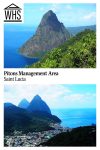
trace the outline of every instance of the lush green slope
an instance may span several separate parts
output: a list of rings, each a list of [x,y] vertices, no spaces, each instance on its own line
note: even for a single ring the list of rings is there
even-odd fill
[[[73,36],[79,33],[80,32],[85,31],[83,30],[88,29],[96,31],[96,25],[92,25],[88,26],[84,26],[72,27],[67,27],[67,29],[72,36]]]
[[[17,131],[22,131],[23,133],[32,132],[43,131],[53,129],[53,128],[48,125],[52,122],[54,123],[59,122],[60,124],[61,120],[59,118],[53,115],[46,113],[41,112],[37,112],[31,113],[24,109],[18,107],[14,105],[6,107],[4,109],[4,131],[5,135],[9,135],[14,134],[12,133],[16,130]]]
[[[27,67],[32,68],[95,68],[96,66],[96,35],[95,31],[91,30],[86,30],[82,32],[77,34],[77,35],[73,37],[62,45],[57,48],[52,49],[50,52],[49,52],[38,62]]]
[[[47,146],[96,146],[96,126],[88,126],[84,127],[79,127],[74,129],[70,132],[61,133],[56,136],[52,138],[48,141],[45,143],[40,144],[40,145]]]

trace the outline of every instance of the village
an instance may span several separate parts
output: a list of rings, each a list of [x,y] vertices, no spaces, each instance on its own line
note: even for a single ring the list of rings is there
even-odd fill
[[[12,136],[5,136],[5,146],[14,147],[23,147],[21,146],[26,147],[41,146],[43,145],[41,144],[47,141],[51,138],[55,136],[60,133],[65,132],[71,131],[73,129],[69,128],[65,128],[61,126],[58,124],[51,124],[49,125],[55,129],[53,130],[51,130],[39,132],[32,132],[32,133],[30,132],[26,134],[22,134],[21,130],[20,132],[18,131],[14,131],[14,135]]]

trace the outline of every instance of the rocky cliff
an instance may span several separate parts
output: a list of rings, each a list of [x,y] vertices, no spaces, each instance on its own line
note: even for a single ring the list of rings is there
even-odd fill
[[[20,49],[21,50],[19,50],[22,55],[30,57],[40,57],[46,52],[52,49],[53,48],[57,47],[62,44],[70,38],[70,35],[66,28],[64,27],[63,23],[59,22],[59,21],[55,13],[51,10],[50,10],[45,14],[44,15],[36,31],[35,35],[28,40]]]

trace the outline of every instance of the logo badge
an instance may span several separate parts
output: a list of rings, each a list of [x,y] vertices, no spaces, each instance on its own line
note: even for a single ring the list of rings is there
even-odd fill
[[[5,14],[5,18],[4,22],[22,22],[22,20],[21,13],[22,9],[13,3],[5,8],[4,9]]]

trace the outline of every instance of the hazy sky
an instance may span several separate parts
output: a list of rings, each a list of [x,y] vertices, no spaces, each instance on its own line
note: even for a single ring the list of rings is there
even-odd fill
[[[56,14],[60,22],[63,22],[65,26],[69,27],[70,26],[79,26],[92,25],[96,24],[96,5],[92,3],[87,3],[79,4],[81,3],[63,4],[45,4],[47,3],[43,4],[44,3],[38,4],[26,3],[24,6],[24,18],[25,24],[23,25],[33,26],[37,26],[39,24],[42,17],[48,10],[53,10]]]
[[[18,85],[14,84],[16,85],[5,85],[4,88],[4,101],[6,102],[10,102],[14,104],[18,105],[19,102],[24,98],[25,98],[30,102],[36,94],[40,95],[43,100],[48,104],[50,108],[95,108],[96,106],[96,85],[92,84],[77,84],[65,85],[60,84],[44,85]]]

